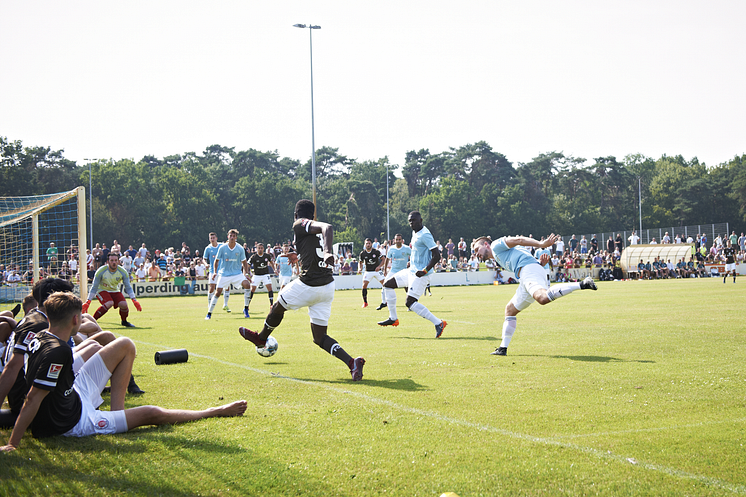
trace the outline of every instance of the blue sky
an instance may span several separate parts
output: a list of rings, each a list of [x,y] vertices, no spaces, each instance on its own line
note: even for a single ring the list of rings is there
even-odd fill
[[[387,155],[392,164],[402,165],[407,150],[426,148],[435,153],[484,139],[513,162],[527,162],[540,153],[556,151],[582,158],[639,153],[652,157],[679,154],[714,166],[746,151],[746,47],[746,1],[521,1],[248,2],[244,1],[69,2],[5,0],[0,7],[0,43],[6,60],[0,81],[3,103],[0,113],[0,135],[29,144],[65,149],[67,158],[139,158],[203,150],[211,144],[263,150],[305,161],[311,154],[309,31],[292,27],[297,23],[321,25],[313,34],[314,89],[316,146],[337,146],[342,154],[361,160],[375,160]]]

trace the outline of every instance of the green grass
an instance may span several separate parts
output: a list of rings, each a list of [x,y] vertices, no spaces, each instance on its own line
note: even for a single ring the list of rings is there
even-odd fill
[[[212,321],[204,321],[206,297],[142,299],[144,312],[129,316],[138,328],[124,331],[111,311],[101,320],[103,327],[130,336],[139,346],[134,372],[146,395],[127,398],[127,407],[148,404],[177,408],[203,408],[243,398],[250,404],[243,418],[205,420],[189,424],[136,429],[126,434],[80,439],[24,437],[20,450],[0,458],[0,494],[159,495],[371,495],[436,496],[451,490],[462,497],[481,495],[746,495],[746,357],[744,315],[745,281],[723,285],[721,279],[599,283],[599,292],[581,291],[541,308],[537,303],[519,315],[518,328],[506,358],[488,355],[499,343],[504,308],[516,286],[435,288],[422,302],[449,324],[442,338],[435,341],[433,325],[403,308],[403,293],[399,292],[399,328],[378,328],[387,311],[375,311],[379,291],[369,292],[370,308],[360,309],[360,291],[337,292],[329,332],[352,355],[366,357],[364,381],[352,384],[347,367],[312,344],[306,311],[290,312],[274,334],[281,346],[274,357],[264,360],[236,333],[240,324],[259,329],[268,308],[266,293],[255,296],[249,321],[240,316],[243,295],[231,296],[232,315],[216,310]],[[168,348],[188,348],[189,363],[155,366],[153,353]]]

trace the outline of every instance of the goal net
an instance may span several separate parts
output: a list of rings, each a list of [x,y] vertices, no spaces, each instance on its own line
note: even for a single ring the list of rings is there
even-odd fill
[[[75,285],[75,291],[78,295],[87,293],[85,193],[84,186],[71,191],[45,195],[16,197],[0,197],[0,275],[2,282],[0,289],[0,311],[9,309],[21,302],[31,291],[33,283],[44,277],[58,277],[71,280]]]

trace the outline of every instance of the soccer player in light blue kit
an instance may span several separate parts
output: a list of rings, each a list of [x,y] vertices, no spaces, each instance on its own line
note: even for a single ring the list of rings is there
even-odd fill
[[[551,246],[560,239],[559,235],[551,234],[546,240],[538,241],[530,237],[517,236],[513,237],[503,237],[493,242],[490,237],[482,237],[472,240],[472,251],[483,261],[493,258],[503,267],[510,271],[514,272],[519,281],[519,286],[514,296],[507,305],[505,309],[505,319],[502,330],[502,343],[491,355],[507,355],[507,348],[517,328],[516,317],[519,312],[527,308],[535,301],[543,306],[576,290],[585,289],[598,290],[591,276],[586,278],[581,282],[557,284],[550,288],[543,265],[547,263],[550,258],[548,254],[542,254],[538,262],[525,247],[537,247],[543,249]]]
[[[547,275],[547,279],[549,282],[552,268],[551,262],[551,248],[539,248],[534,252],[534,256],[537,261],[540,261],[543,254],[548,254],[550,261],[542,265],[545,270]],[[540,243],[544,241],[544,237],[541,237]]]
[[[448,322],[435,317],[419,300],[429,283],[433,268],[438,262],[441,256],[433,237],[429,230],[424,226],[421,214],[417,211],[412,211],[408,217],[409,224],[412,229],[410,267],[400,271],[401,275],[395,274],[386,280],[384,284],[387,305],[390,319],[377,323],[382,326],[398,326],[399,322],[397,317],[395,288],[399,287],[398,281],[404,282],[405,276],[408,286],[406,305],[409,310],[430,321],[435,325],[436,339],[441,336]]]
[[[409,246],[403,244],[403,238],[401,234],[396,234],[394,240],[394,246],[388,248],[387,257],[391,262],[391,267],[386,276],[384,282],[384,286],[388,279],[392,278],[399,274],[399,278],[397,281],[397,286],[406,288],[408,284],[408,276],[406,271],[401,272],[407,268],[412,251]],[[376,310],[387,307],[385,300]],[[385,298],[385,285],[382,289]]]
[[[208,310],[216,289],[217,275],[217,271],[213,271],[214,262],[220,245],[217,240],[217,234],[212,231],[209,235],[210,244],[207,245],[203,253],[203,257],[208,264],[209,272]],[[223,311],[230,312],[228,305],[230,291],[230,286],[224,289],[224,302]]]
[[[244,316],[249,318],[247,309],[250,296],[250,281],[246,278],[245,273],[249,273],[245,252],[242,246],[237,243],[238,230],[232,229],[228,233],[228,242],[220,245],[212,267],[217,274],[216,291],[212,299],[205,320],[211,319],[211,314],[224,287],[228,287],[232,284],[236,285],[240,284],[244,289],[245,305]]]
[[[276,266],[279,266],[279,282],[280,290],[290,283],[294,272],[294,267],[297,267],[297,261],[294,263],[290,261],[289,250],[289,246],[287,243],[283,243],[282,252],[277,258]]]

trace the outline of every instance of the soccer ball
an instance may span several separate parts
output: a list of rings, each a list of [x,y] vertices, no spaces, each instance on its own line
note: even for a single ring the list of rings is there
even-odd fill
[[[263,357],[270,357],[274,355],[277,351],[279,345],[277,341],[274,337],[271,336],[267,338],[266,343],[264,347],[257,347],[256,350],[259,355]]]

